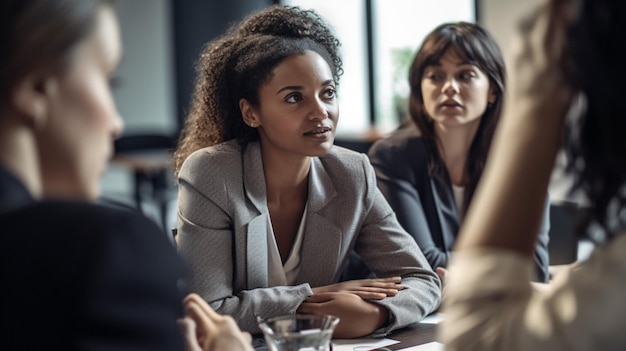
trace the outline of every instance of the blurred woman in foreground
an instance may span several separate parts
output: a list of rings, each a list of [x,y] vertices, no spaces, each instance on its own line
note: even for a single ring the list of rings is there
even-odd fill
[[[197,295],[191,295],[184,300],[186,315],[184,319],[183,296],[178,284],[187,270],[171,244],[154,223],[141,215],[99,206],[93,203],[99,195],[99,184],[113,150],[113,139],[122,131],[122,121],[115,108],[109,84],[121,57],[119,30],[112,4],[103,0],[5,0],[0,3],[0,224],[2,239],[0,259],[2,287],[0,338],[5,349],[96,350],[184,350],[183,338],[177,320],[185,326],[188,350],[206,349],[250,350],[249,337],[240,333],[231,318],[215,315]]]
[[[626,350],[626,335],[622,332],[626,321],[626,245],[624,208],[626,173],[626,145],[623,141],[626,130],[623,108],[624,82],[626,78],[625,56],[619,45],[626,36],[626,3],[615,0],[576,1],[555,0],[543,5],[534,15],[522,23],[518,54],[510,67],[513,74],[509,87],[511,94],[506,102],[503,116],[485,172],[463,226],[446,281],[445,319],[442,326],[442,340],[449,350]],[[558,275],[544,291],[533,291],[528,280],[531,271],[533,246],[542,215],[544,196],[564,130],[568,132],[565,147],[571,162],[570,170],[577,175],[577,186],[583,189],[594,208],[585,226],[593,224],[601,226],[607,235],[587,260],[576,268]],[[587,109],[576,119],[565,119],[572,103],[576,98]]]

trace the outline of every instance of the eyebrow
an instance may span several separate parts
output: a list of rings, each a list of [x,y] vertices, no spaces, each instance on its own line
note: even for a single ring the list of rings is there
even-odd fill
[[[302,86],[287,86],[283,87],[276,92],[276,96],[277,95],[284,91],[289,90],[294,90],[299,91],[304,90],[304,87]],[[322,82],[321,86],[327,86],[334,82],[334,80],[333,79],[329,79],[323,82]]]
[[[456,64],[456,67],[467,65],[475,66],[476,65],[467,60],[466,61],[462,61]],[[442,65],[439,61],[437,62],[429,65],[426,67],[430,66],[441,67]]]

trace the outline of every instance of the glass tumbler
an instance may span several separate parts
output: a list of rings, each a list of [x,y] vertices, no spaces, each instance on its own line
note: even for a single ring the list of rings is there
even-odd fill
[[[313,315],[297,314],[264,319],[257,317],[259,325],[265,337],[269,351],[327,351],[331,350],[331,341],[333,332],[339,321],[339,317],[328,315]]]

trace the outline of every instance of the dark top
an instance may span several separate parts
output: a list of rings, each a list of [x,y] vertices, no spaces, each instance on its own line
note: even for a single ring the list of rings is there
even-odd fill
[[[175,320],[182,316],[182,294],[179,286],[186,269],[171,243],[152,221],[136,213],[77,202],[45,201],[0,213],[0,279],[2,283],[0,343],[5,350],[184,350],[183,339]],[[0,189],[5,189],[7,184],[0,181]]]
[[[34,203],[34,199],[23,184],[11,173],[0,165],[0,214],[9,211],[29,205]]]
[[[460,223],[451,183],[448,177],[430,176],[428,169],[428,157],[426,147],[416,127],[411,125],[393,132],[390,136],[375,143],[369,151],[370,160],[376,171],[378,186],[396,213],[400,223],[415,239],[433,269],[437,267],[447,267],[449,256],[455,242]],[[549,223],[549,201],[546,201],[544,217],[534,255],[537,269],[537,281],[546,282],[549,277],[548,241]]]

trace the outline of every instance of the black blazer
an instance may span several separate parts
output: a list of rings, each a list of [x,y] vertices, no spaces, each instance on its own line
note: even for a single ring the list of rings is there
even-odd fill
[[[428,170],[428,157],[425,145],[416,127],[411,124],[406,127],[393,132],[390,136],[375,143],[369,150],[369,157],[376,171],[378,186],[396,213],[400,223],[414,238],[432,267],[447,267],[449,256],[455,242],[460,223],[449,177],[430,177]],[[549,227],[549,201],[546,201],[544,217],[534,255],[537,269],[537,281],[546,282],[549,277],[548,237]]]
[[[182,316],[182,294],[179,286],[186,269],[170,241],[152,221],[136,213],[82,203],[49,201],[36,203],[0,213],[0,279],[2,283],[0,303],[0,343],[2,349],[11,350],[184,350],[183,339],[175,320]]]

